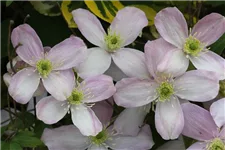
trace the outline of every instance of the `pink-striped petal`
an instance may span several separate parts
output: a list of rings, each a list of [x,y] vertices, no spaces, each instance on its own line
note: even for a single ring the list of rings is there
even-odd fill
[[[78,28],[84,37],[90,42],[95,45],[103,48],[104,47],[105,47],[104,41],[104,37],[106,33],[105,32],[100,22],[95,15],[90,12],[90,11],[83,9],[80,8],[72,11],[73,18],[76,23],[78,27]]]
[[[17,46],[16,52],[22,60],[29,64],[33,66],[35,66],[36,62],[41,59],[44,58],[44,51],[42,43],[34,29],[32,28],[27,24],[22,24],[24,25],[20,25],[13,30],[12,32],[11,39],[13,47],[16,48]]]
[[[38,73],[35,70],[35,68],[29,67],[30,68],[25,68],[22,70],[16,73],[12,78],[10,82],[10,84],[8,90],[11,97],[17,102],[22,104],[26,104],[32,97],[34,93],[38,87],[40,81],[40,77]]]
[[[141,32],[144,27],[148,25],[148,21],[146,16],[144,12],[141,10],[137,8],[133,7],[125,7],[117,12],[116,16],[111,24],[110,28],[111,29],[113,34],[114,32],[119,35],[120,35],[123,41],[123,45],[121,46],[125,46],[131,44],[138,36]]]
[[[183,43],[184,45],[185,40],[188,36],[188,30],[186,21],[182,13],[175,7],[168,7],[158,12],[155,18],[155,25],[158,31],[163,38],[168,42],[181,49],[183,48]]]
[[[212,117],[208,111],[194,104],[189,103],[185,103],[181,105],[182,107],[183,112],[184,116],[184,123],[185,121],[184,127],[182,133],[184,135],[200,141],[210,140],[214,138],[218,133],[217,127]]]
[[[87,48],[85,44],[82,39],[79,38],[74,36],[70,36],[72,37],[66,39],[60,43],[54,46],[47,54],[46,59],[50,60],[53,66],[53,70],[64,70],[69,69],[73,67],[77,66],[86,59],[87,53]]]
[[[191,34],[195,36],[198,40],[202,41],[201,42],[206,44],[205,46],[211,45],[213,43],[219,39],[225,32],[225,17],[217,13],[212,13],[199,20],[197,23],[193,28],[192,32]]]
[[[220,128],[225,125],[225,98],[223,98],[213,103],[210,108],[210,113],[212,116],[217,126]]]

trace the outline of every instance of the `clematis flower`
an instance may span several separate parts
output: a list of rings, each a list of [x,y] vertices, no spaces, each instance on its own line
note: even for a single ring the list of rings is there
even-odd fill
[[[106,71],[114,80],[118,80],[122,77],[126,75],[132,77],[137,77],[144,78],[148,77],[147,69],[144,64],[144,56],[143,52],[130,48],[123,48],[132,43],[138,36],[141,32],[144,27],[147,26],[148,22],[147,18],[144,12],[137,8],[131,7],[126,7],[120,10],[119,10],[109,28],[107,34],[104,30],[100,22],[95,15],[84,9],[77,9],[72,11],[73,17],[80,31],[85,38],[94,45],[98,47],[88,48],[88,56],[86,60],[80,65],[76,68],[78,71],[80,77],[84,78],[96,75],[102,74]],[[121,75],[118,78],[118,74],[113,73],[116,71],[121,73]],[[113,62],[110,62],[112,58]]]
[[[158,68],[159,63],[165,58],[165,51],[168,51],[170,44],[162,39],[158,39],[153,41],[149,41],[145,46],[146,65],[147,65],[149,72],[153,77],[148,79],[129,78],[125,78],[115,84],[117,90],[113,97],[117,105],[129,108],[143,106],[152,102],[156,104],[155,117],[155,125],[157,130],[161,136],[165,139],[175,139],[179,136],[182,131],[184,124],[184,120],[182,111],[179,100],[178,98],[193,101],[201,102],[208,101],[216,97],[218,93],[219,89],[219,80],[217,75],[213,72],[198,70],[189,71],[185,73],[185,70],[182,68],[176,67],[176,64],[164,63],[166,70],[172,73],[169,74],[159,71]],[[204,92],[206,94],[201,94]]]
[[[157,13],[156,17],[154,22],[157,29],[161,36],[174,47],[175,51],[173,53],[172,51],[167,53],[168,58],[170,63],[176,63],[176,67],[183,67],[187,69],[190,60],[197,69],[206,70],[216,72],[220,76],[220,80],[225,79],[225,59],[213,52],[208,49],[207,47],[219,39],[225,32],[225,17],[221,15],[216,13],[212,13],[199,20],[192,30],[188,36],[188,29],[186,21],[182,13],[175,7],[170,7],[164,9]],[[165,71],[165,68],[161,68],[160,71]]]
[[[184,128],[182,134],[184,135],[192,138],[197,140],[199,141],[190,146],[187,150],[224,150],[225,148],[225,98],[223,98],[213,103],[210,108],[210,112],[196,105],[190,103],[182,104],[182,108],[184,115],[185,123]]]
[[[143,126],[141,130],[138,134],[137,136],[130,136],[116,133],[112,128],[112,126],[109,127],[104,129],[99,133],[95,136],[88,136],[82,135],[78,129],[74,126],[72,125],[68,125],[53,129],[45,129],[42,136],[42,140],[47,146],[49,150],[63,149],[64,150],[78,150],[76,149],[83,150],[87,149],[90,150],[107,150],[108,148],[115,149],[141,149],[146,150],[151,148],[154,144],[151,133],[150,127],[147,125]],[[100,103],[96,103],[98,109],[94,109],[101,113],[95,113],[98,114],[102,114],[100,115],[107,114],[103,116],[104,120],[104,123],[107,119],[109,122],[112,115],[112,113],[108,113],[109,109],[113,110],[112,109],[112,107],[108,109],[105,109],[105,104]]]
[[[102,125],[101,123],[92,110],[91,107],[93,103],[101,101],[106,99],[110,97],[114,94],[116,90],[111,77],[105,75],[93,76],[95,77],[86,78],[83,82],[75,84],[75,82],[71,83],[73,90],[63,101],[57,101],[54,97],[50,96],[46,97],[39,101],[36,106],[37,112],[37,118],[41,120],[47,124],[52,124],[56,123],[60,120],[65,116],[67,112],[71,112],[71,115],[73,123],[80,131],[84,135],[88,136],[92,135],[94,136],[98,134],[102,129]],[[70,91],[65,91],[68,92]]]
[[[14,47],[17,47],[16,52],[21,59],[25,62],[31,66],[26,68],[25,68],[16,73],[12,78],[10,82],[9,89],[9,94],[19,103],[24,104],[28,102],[31,98],[36,90],[41,80],[46,90],[54,97],[59,100],[65,100],[68,95],[72,92],[71,82],[74,82],[74,76],[73,72],[71,68],[79,64],[85,59],[86,55],[86,47],[83,41],[79,38],[74,36],[67,39],[53,47],[48,53],[45,53],[41,42],[35,31],[27,24],[23,24],[15,28],[12,32],[11,40]]]

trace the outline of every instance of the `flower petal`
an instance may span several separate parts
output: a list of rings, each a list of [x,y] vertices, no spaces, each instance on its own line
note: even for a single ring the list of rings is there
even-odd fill
[[[181,105],[183,110],[184,118],[185,123],[184,126],[182,133],[184,135],[200,141],[210,140],[211,139],[215,137],[213,136],[218,134],[218,132],[217,127],[212,117],[208,111],[194,104],[189,103],[185,103]]]
[[[37,118],[47,124],[52,124],[56,123],[64,117],[69,110],[69,108],[67,104],[67,101],[62,102],[57,100],[51,96],[49,96],[42,99],[38,102],[36,106],[37,114]]]
[[[42,43],[34,29],[32,28],[27,24],[23,24],[15,28],[12,32],[11,39],[13,47],[16,48],[17,46],[16,52],[22,60],[29,64],[33,66],[35,66],[36,62],[44,57],[44,51]]]
[[[131,136],[121,135],[117,135],[111,138],[110,140],[106,141],[106,143],[111,149],[115,149],[120,150],[124,149],[131,150],[129,149],[138,150],[142,150],[152,149],[150,148],[154,145],[154,141],[153,141],[151,132],[150,127],[149,125],[145,125],[141,130],[137,136]]]
[[[127,135],[136,136],[139,132],[140,130],[146,115],[147,115],[151,106],[151,104],[147,104],[149,105],[141,106],[142,107],[127,108],[121,112],[117,118],[114,123],[114,128],[117,132],[118,133],[122,133],[120,134]]]
[[[12,78],[12,75],[8,74],[10,73],[5,73],[3,76],[4,83],[5,83],[7,87],[8,87]]]
[[[161,136],[162,138],[166,140],[175,139],[180,135],[183,129],[184,124],[184,120],[182,110],[179,101],[175,96],[168,101],[162,102],[158,102],[156,106],[155,119],[155,125],[158,132]]]
[[[78,27],[78,28],[82,34],[87,40],[93,44],[103,48],[105,46],[104,43],[104,37],[106,33],[105,32],[100,22],[95,15],[90,12],[90,11],[83,9],[77,9],[72,11],[73,18],[76,23]]]
[[[217,126],[220,128],[225,125],[225,98],[223,98],[213,103],[210,108],[210,112]]]
[[[116,89],[113,83],[112,77],[104,75],[98,75],[100,76],[96,76],[88,78],[87,78],[80,84],[79,88],[82,92],[83,90],[84,97],[83,102],[88,103],[92,103],[104,100],[104,99],[108,99],[110,97],[115,93]]]
[[[56,99],[61,101],[65,100],[71,95],[72,91],[75,86],[75,80],[73,71],[70,69],[71,70],[53,71],[49,74],[48,78],[42,78],[43,84],[47,91]]]
[[[101,123],[95,114],[90,108],[86,106],[81,104],[82,105],[78,105],[72,106],[71,111],[73,124],[78,128],[83,135],[88,136],[95,136],[100,132],[102,131],[102,125]]]
[[[225,32],[225,20],[224,16],[221,15],[217,13],[212,13],[199,20],[197,23],[193,28],[192,32],[191,34],[193,35],[202,42],[206,44],[206,46],[210,45],[219,39]]]
[[[40,77],[36,71],[35,72],[35,68],[29,67],[30,68],[25,68],[15,74],[12,78],[10,82],[10,84],[8,90],[11,97],[17,102],[22,104],[26,104],[32,97],[34,93],[38,87],[40,81]]]
[[[189,71],[187,72],[183,75],[176,79],[175,80],[174,84],[175,92],[176,95],[183,99],[187,99],[187,100],[203,102],[211,100],[216,97],[219,91],[219,80],[216,80],[216,78],[215,74],[213,72],[209,72],[201,70],[192,70],[194,71]],[[215,77],[214,79],[211,78]],[[204,95],[203,93],[204,91]]]
[[[151,82],[148,80],[142,80],[135,78],[125,78],[115,84],[117,92],[113,95],[115,101],[117,105],[125,107],[137,107],[145,105],[151,102],[157,98],[156,89],[158,85],[158,84],[152,81]]]
[[[100,48],[96,47],[94,48],[92,48],[88,49],[88,55],[85,61],[79,65],[80,66],[75,67],[77,71],[79,76],[85,79],[86,78],[102,74],[108,69],[111,63],[111,56],[104,50]]]
[[[54,70],[62,70],[69,69],[75,66],[77,66],[82,62],[85,60],[87,53],[87,48],[82,39],[79,38],[74,36],[70,36],[72,37],[66,39],[60,43],[56,45],[49,51],[47,56],[46,57],[47,59],[51,61]]]
[[[110,122],[110,120],[113,114],[113,104],[111,104],[108,100],[104,100],[106,101],[103,101],[95,103],[95,104],[92,108],[92,109],[95,113],[95,114],[101,122],[103,125],[107,126]]]
[[[207,146],[207,143],[205,142],[197,142],[191,145],[191,146],[186,149],[188,150],[206,150]]]
[[[146,16],[144,12],[141,10],[137,8],[133,7],[125,7],[117,12],[116,16],[110,26],[111,31],[112,29],[113,34],[114,32],[121,36],[121,37],[123,40],[123,46],[129,45],[131,43],[136,39],[141,32],[144,27],[148,25],[148,21]]]
[[[189,59],[186,58],[184,52],[182,50],[178,49],[174,50],[172,50],[167,52],[163,59],[159,64],[157,68],[158,71],[164,73],[173,75],[173,77],[176,77],[181,75],[185,73],[189,65]]]
[[[112,61],[110,66],[106,72],[104,74],[108,75],[112,77],[114,81],[118,81],[122,79],[127,77],[127,75],[125,75],[119,67]]]
[[[175,47],[169,43],[164,40],[163,38],[160,38],[152,41],[148,41],[145,45],[144,50],[145,48],[145,56],[146,64],[148,68],[148,70],[153,77],[156,77],[157,71],[157,67],[160,62],[163,61],[164,55],[165,57],[166,52],[177,48]]]
[[[185,40],[188,36],[188,29],[186,21],[182,13],[175,7],[168,7],[158,12],[155,18],[155,25],[158,31],[163,38],[168,42],[181,49],[183,48],[183,43],[184,45]]]
[[[225,140],[225,126],[223,126],[220,131],[219,137],[224,140]]]
[[[77,128],[73,125],[65,125],[67,126],[62,126],[58,128],[50,129],[46,128],[44,131],[42,136],[41,139],[45,144],[48,148],[50,150],[74,150],[76,149],[83,150],[89,147],[90,143],[89,137],[85,136],[82,135]]]
[[[118,52],[112,54],[112,56],[113,60],[118,67],[129,77],[136,77],[142,79],[148,79],[149,77],[149,75],[146,64],[145,65],[145,60],[144,53],[140,51],[134,49],[128,48],[121,48],[121,49],[117,51]]]
[[[194,66],[198,69],[206,70],[211,71],[218,73],[219,77],[220,75],[220,80],[221,80],[225,79],[225,59],[215,53],[211,51],[206,52],[200,53],[201,54],[197,57],[190,57],[190,59]]]

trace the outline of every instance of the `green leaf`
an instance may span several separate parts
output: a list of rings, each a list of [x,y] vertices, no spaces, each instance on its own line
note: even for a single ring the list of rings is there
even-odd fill
[[[1,150],[10,150],[10,143],[8,142],[1,141]]]
[[[7,8],[10,4],[11,6],[12,1],[13,2],[12,0],[8,0],[7,2],[6,0],[6,6]]]
[[[20,146],[21,145],[15,142],[10,142],[10,150],[22,150],[24,149]]]
[[[24,131],[20,132],[17,134],[15,136],[12,140],[14,142],[18,143],[23,147],[33,147],[31,148],[36,147],[44,144],[43,143],[39,138],[33,136],[34,134],[27,131]]]
[[[50,1],[30,1],[30,2],[33,6],[35,10],[36,10],[41,14],[48,16],[59,16],[61,13],[58,5],[57,2],[53,1],[52,2]]]
[[[49,128],[50,126],[51,125],[47,125],[42,122],[43,121],[37,120],[35,123],[34,131],[37,137],[40,138],[45,128]]]
[[[222,35],[224,36],[221,36],[219,40],[218,40],[213,44],[210,46],[211,51],[212,51],[218,54],[219,55],[221,55],[223,51],[225,48],[225,34]]]

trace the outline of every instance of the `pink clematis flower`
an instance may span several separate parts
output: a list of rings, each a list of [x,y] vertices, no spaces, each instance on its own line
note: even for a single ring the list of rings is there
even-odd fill
[[[210,112],[196,105],[190,103],[182,104],[182,108],[184,115],[185,123],[184,128],[182,134],[186,136],[190,137],[199,141],[190,146],[187,150],[224,150],[225,148],[225,98],[223,98],[213,103],[210,108]]]
[[[111,77],[104,75],[101,75],[92,77],[86,79],[80,83],[75,84],[75,82],[70,82],[73,87],[73,91],[69,94],[70,95],[63,100],[65,101],[59,101],[51,96],[46,97],[39,101],[36,106],[37,112],[37,117],[41,120],[47,124],[53,124],[59,121],[65,116],[67,112],[71,112],[72,120],[74,124],[80,131],[84,135],[88,136],[92,135],[94,136],[98,134],[102,129],[102,124],[96,116],[91,107],[93,103],[104,100],[110,97],[114,94],[116,90]]]
[[[125,78],[115,84],[117,90],[113,97],[116,103],[121,106],[130,108],[131,107],[136,107],[143,106],[152,102],[156,105],[155,116],[155,120],[156,128],[160,135],[165,139],[175,139],[179,136],[182,131],[184,123],[183,115],[180,104],[178,98],[184,99],[192,101],[197,101],[201,102],[208,101],[216,97],[218,93],[219,89],[219,80],[217,75],[213,72],[198,70],[189,71],[185,73],[185,70],[182,68],[176,67],[176,64],[164,63],[166,70],[172,73],[168,74],[163,72],[158,71],[158,66],[165,57],[165,51],[168,51],[170,44],[162,39],[158,39],[154,41],[149,41],[145,46],[146,62],[149,72],[153,77],[148,79],[129,78]],[[204,94],[203,92],[208,92]]]
[[[52,96],[59,100],[65,100],[70,93],[72,92],[73,88],[71,84],[74,80],[74,76],[73,72],[71,68],[79,64],[85,59],[86,55],[86,47],[83,41],[79,38],[73,36],[67,39],[53,47],[48,53],[45,53],[44,49],[40,40],[35,31],[27,24],[23,24],[15,28],[12,32],[11,40],[14,47],[17,47],[16,52],[20,58],[30,66],[21,70],[15,74],[12,78],[10,82],[9,89],[9,94],[19,103],[24,104],[28,102],[31,98],[38,87],[41,79],[45,88]]]
[[[129,149],[134,150],[141,149],[146,150],[151,148],[154,144],[151,133],[150,127],[147,125],[143,126],[137,136],[131,136],[117,133],[115,130],[113,130],[112,126],[105,128],[99,133],[95,136],[88,136],[82,135],[80,131],[74,126],[73,125],[69,125],[53,129],[45,129],[42,136],[42,140],[49,149],[50,150],[54,150],[58,149],[62,150],[78,150],[76,149],[83,150],[87,149],[90,150],[108,150],[108,148],[122,150]],[[111,118],[113,110],[111,106],[107,106],[107,102],[105,104],[101,102],[92,107],[96,107],[98,108],[93,110],[99,112],[95,112],[99,119],[103,119],[102,122],[105,123],[109,122]],[[105,109],[106,106],[109,109]]]
[[[147,18],[144,12],[137,8],[131,7],[125,7],[119,11],[108,29],[108,33],[105,32],[100,22],[95,15],[84,9],[77,9],[72,11],[73,17],[80,31],[87,40],[98,47],[88,49],[89,54],[85,62],[76,68],[82,78],[86,78],[88,76],[98,75],[103,73],[106,71],[115,80],[119,80],[126,75],[132,77],[148,78],[147,70],[144,64],[144,56],[143,52],[130,48],[123,48],[132,43],[138,36],[141,32],[144,27],[147,26],[148,22]],[[116,70],[118,73],[114,73]],[[113,59],[113,62],[110,60]],[[117,74],[120,73],[120,75]]]
[[[207,70],[215,72],[219,75],[221,80],[225,79],[225,59],[213,52],[208,50],[207,47],[219,39],[225,32],[225,17],[221,15],[216,13],[212,13],[199,20],[192,30],[188,36],[188,29],[186,21],[182,13],[175,7],[170,7],[164,9],[157,13],[155,20],[155,25],[162,38],[168,42],[172,45],[174,50],[167,53],[167,58],[164,59],[169,59],[169,63],[174,63],[178,67],[182,67],[187,69],[189,63],[189,59],[197,69]],[[160,68],[160,70],[165,72],[165,68]]]

